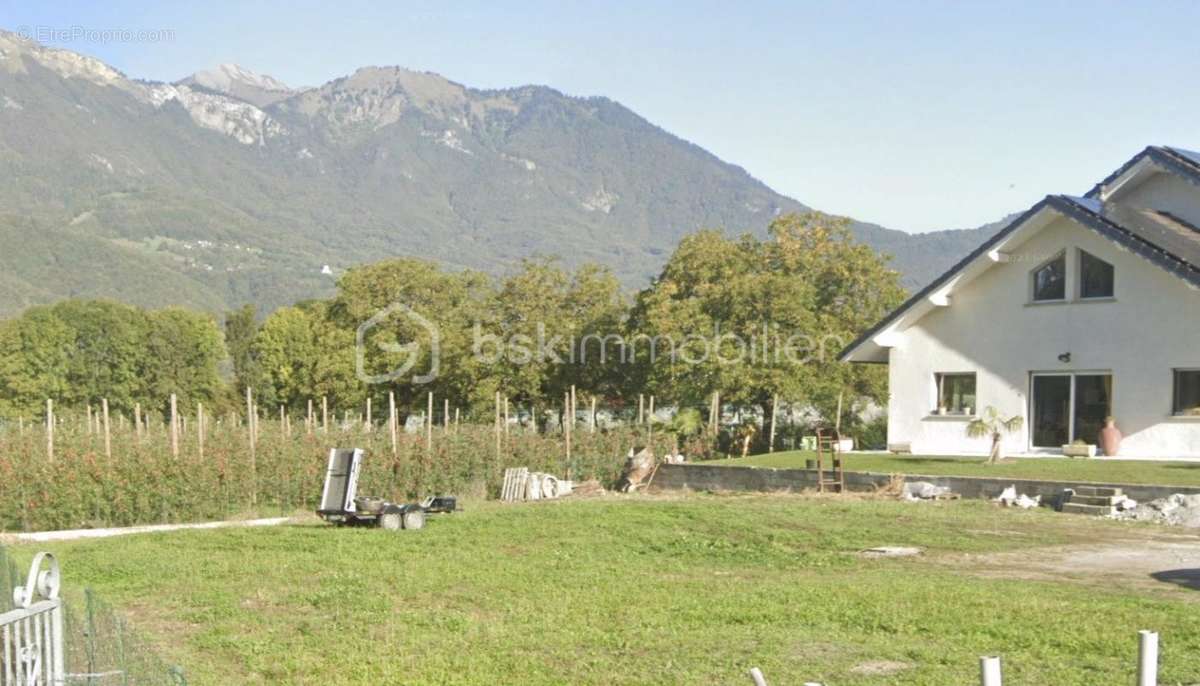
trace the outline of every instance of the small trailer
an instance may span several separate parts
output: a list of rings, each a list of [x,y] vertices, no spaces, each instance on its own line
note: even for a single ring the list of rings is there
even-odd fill
[[[341,526],[375,526],[389,530],[412,530],[424,528],[426,514],[457,512],[456,497],[431,496],[419,503],[395,504],[378,497],[357,495],[357,482],[364,453],[362,449],[334,449],[330,451],[323,492],[317,514],[326,521]]]

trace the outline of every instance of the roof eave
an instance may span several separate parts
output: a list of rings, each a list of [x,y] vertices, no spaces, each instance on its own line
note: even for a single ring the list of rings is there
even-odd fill
[[[1051,200],[1055,207],[1065,215],[1083,225],[1101,234],[1160,267],[1196,288],[1200,288],[1200,268],[1184,259],[1087,208],[1069,196],[1052,196]]]
[[[1200,167],[1170,148],[1159,146],[1149,146],[1135,156],[1087,192],[1083,197],[1093,199],[1103,199],[1110,188],[1119,188],[1127,179],[1125,178],[1141,164],[1148,162],[1153,163],[1195,185],[1200,186]]]
[[[851,359],[860,347],[885,329],[893,324],[932,294],[946,285],[958,274],[975,261],[985,256],[997,246],[1005,241],[1017,230],[1049,205],[1052,197],[1048,196],[1015,219],[989,239],[953,266],[946,272],[911,297],[877,324],[863,333],[845,348],[838,356],[839,361],[862,363]]]

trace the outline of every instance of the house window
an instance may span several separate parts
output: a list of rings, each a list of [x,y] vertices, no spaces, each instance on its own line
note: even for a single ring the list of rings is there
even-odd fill
[[[1084,299],[1091,298],[1111,298],[1114,294],[1114,266],[1084,251],[1080,251],[1080,297]]]
[[[1066,262],[1065,255],[1060,255],[1033,272],[1033,301],[1060,301],[1066,299]]]
[[[938,401],[936,410],[940,414],[970,415],[977,407],[976,402],[976,373],[939,373],[935,375]]]
[[[1174,393],[1173,412],[1177,415],[1200,416],[1200,369],[1177,370],[1174,373]]]

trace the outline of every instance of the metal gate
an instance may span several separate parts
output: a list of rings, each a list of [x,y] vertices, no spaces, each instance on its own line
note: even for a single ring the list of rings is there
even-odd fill
[[[63,601],[59,598],[60,576],[57,560],[49,553],[41,552],[33,559],[25,585],[13,588],[14,609],[0,615],[0,637],[4,649],[0,653],[0,686],[57,686],[65,683]]]

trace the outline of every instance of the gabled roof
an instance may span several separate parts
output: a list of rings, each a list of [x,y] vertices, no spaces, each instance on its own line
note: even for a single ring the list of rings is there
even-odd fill
[[[1167,213],[1127,207],[1114,203],[1105,203],[1094,199],[1056,196],[1068,202],[1076,211],[1064,208],[1064,214],[1095,230],[1179,277],[1200,289],[1200,233],[1188,224]]]
[[[951,279],[968,265],[978,260],[1013,233],[1016,229],[1048,206],[1049,196],[1015,219],[984,243],[953,266],[946,272],[912,296],[878,323],[864,332],[839,354],[839,361],[847,361],[847,357],[857,348],[895,322],[915,306],[946,285]]]
[[[1166,146],[1149,146],[1143,150],[1091,189],[1084,197],[1089,198],[1102,198],[1106,190],[1114,186],[1121,180],[1130,176],[1141,167],[1154,164],[1178,175],[1196,185],[1200,186],[1200,153],[1188,150]]]
[[[861,346],[878,335],[942,289],[970,266],[983,260],[1014,233],[1047,210],[1071,219],[1128,249],[1200,289],[1200,229],[1166,212],[1128,208],[1102,199],[1109,184],[1136,167],[1149,161],[1182,175],[1200,187],[1200,153],[1170,148],[1152,146],[1145,150],[1083,197],[1060,195],[1048,196],[1015,219],[1003,229],[856,339],[840,353],[839,360],[846,361]]]

